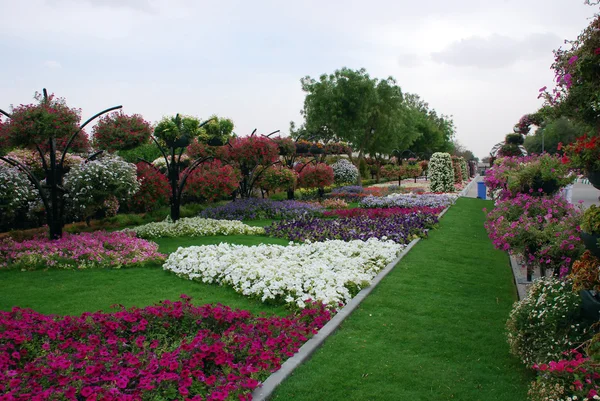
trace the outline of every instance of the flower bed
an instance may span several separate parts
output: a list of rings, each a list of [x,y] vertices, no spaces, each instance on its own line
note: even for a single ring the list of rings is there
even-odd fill
[[[275,237],[285,238],[295,241],[323,241],[329,239],[338,239],[346,241],[357,240],[367,240],[371,238],[376,238],[384,240],[389,239],[400,244],[406,244],[415,238],[425,236],[427,230],[435,225],[438,221],[437,216],[422,214],[409,214],[405,215],[392,215],[382,219],[374,219],[367,216],[361,216],[330,220],[326,220],[314,218],[305,218],[288,221],[277,222],[265,229],[266,234]]]
[[[41,237],[21,242],[16,242],[9,238],[0,242],[0,267],[29,269],[53,267],[58,268],[85,268],[108,267],[114,268],[127,267],[150,261],[158,261],[163,260],[165,256],[157,251],[159,245],[136,237],[133,233],[96,231],[91,233],[71,234],[65,233],[61,239],[52,241],[45,237]]]
[[[264,229],[261,227],[251,227],[239,221],[209,219],[197,217],[192,218],[181,218],[175,222],[167,221],[151,223],[125,230],[123,231],[132,231],[142,238],[152,238],[171,237],[188,236],[193,237],[219,235],[257,235],[264,234]]]
[[[11,312],[0,311],[0,396],[4,400],[48,400],[53,399],[84,400],[193,400],[251,400],[250,392],[273,371],[280,368],[282,361],[293,355],[304,342],[330,319],[331,313],[321,304],[313,304],[298,313],[285,317],[257,317],[244,310],[234,310],[222,305],[193,306],[188,297],[182,296],[183,302],[165,301],[158,305],[109,313],[98,312],[64,317],[45,315],[27,309],[13,308]]]
[[[444,208],[449,206],[455,202],[458,196],[451,194],[425,194],[421,195],[405,194],[392,194],[382,198],[374,197],[368,197],[362,200],[360,206],[364,208],[374,208],[397,207],[409,208],[418,207],[423,207]]]
[[[373,277],[399,254],[403,246],[393,242],[371,239],[367,241],[358,240],[349,242],[336,240],[306,244],[243,246],[224,243],[213,245],[180,248],[169,256],[163,268],[188,279],[231,286],[242,295],[258,297],[263,301],[270,300],[281,301],[303,308],[309,298],[334,306],[347,302],[362,288],[369,285]]]
[[[408,215],[416,213],[419,213],[431,215],[438,215],[445,208],[441,207],[434,208],[428,207],[400,208],[402,207],[391,207],[387,208],[380,208],[366,209],[362,208],[346,209],[338,209],[324,212],[324,217],[352,217],[365,216],[371,218],[383,218],[398,215]]]
[[[224,205],[205,209],[200,214],[200,216],[206,218],[232,220],[276,219],[283,219],[296,218],[305,215],[319,215],[324,208],[317,205],[298,201],[275,201],[267,199],[261,199],[251,198],[249,199],[237,200]]]
[[[372,187],[350,186],[346,186],[342,187],[334,188],[328,196],[328,197],[333,198],[337,198],[345,200],[350,202],[355,201],[359,201],[367,197],[372,196],[380,197],[389,194],[389,190],[388,187]]]

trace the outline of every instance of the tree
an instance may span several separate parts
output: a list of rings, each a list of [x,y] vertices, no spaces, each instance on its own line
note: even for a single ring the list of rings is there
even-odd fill
[[[98,117],[113,110],[119,109],[123,106],[115,106],[98,113],[80,125],[80,110],[68,108],[64,99],[58,99],[51,95],[44,89],[42,94],[35,94],[39,104],[26,105],[13,108],[11,113],[0,110],[9,119],[3,126],[0,137],[6,137],[12,146],[32,147],[39,153],[45,176],[45,182],[40,181],[30,169],[22,163],[10,157],[0,157],[4,161],[25,173],[36,188],[43,203],[51,240],[60,239],[62,235],[64,223],[65,196],[66,191],[63,185],[63,179],[65,172],[65,160],[69,150],[78,147],[82,150],[86,150],[87,137],[83,130],[92,121]],[[91,161],[97,153],[87,158]]]
[[[558,153],[558,143],[566,144],[574,142],[577,138],[590,131],[590,128],[582,123],[574,121],[566,117],[560,117],[560,118],[552,120],[538,128],[534,135],[528,135],[525,139],[524,145],[528,153],[542,153],[542,141],[543,143],[543,150],[548,153],[553,154]]]
[[[324,140],[343,140],[351,143],[358,156],[355,165],[359,167],[366,154],[385,152],[389,153],[395,148],[401,147],[405,143],[409,143],[417,134],[412,132],[405,132],[406,122],[406,111],[401,90],[392,77],[382,80],[371,78],[364,69],[354,70],[343,68],[329,75],[321,75],[318,81],[308,76],[301,80],[302,88],[306,95],[302,112],[305,119],[305,130]]]

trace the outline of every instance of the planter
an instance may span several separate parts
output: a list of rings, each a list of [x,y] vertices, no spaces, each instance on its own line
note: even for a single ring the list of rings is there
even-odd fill
[[[322,154],[326,151],[322,148],[316,147],[311,147],[309,150],[310,153],[313,154]]]
[[[224,142],[221,138],[217,137],[212,137],[214,138],[209,139],[207,143],[210,146],[223,146],[224,144]]]
[[[597,189],[600,189],[600,171],[590,171],[588,172],[587,173],[587,177],[592,185]]]
[[[308,153],[308,148],[306,147],[302,147],[296,146],[296,153],[300,154],[304,154]]]
[[[178,140],[171,141],[173,140],[167,140],[165,141],[167,145],[167,146],[175,148],[181,148],[189,146],[190,142],[190,138],[187,136],[181,136],[183,137],[176,139]]]
[[[585,318],[596,321],[600,319],[600,300],[589,290],[581,290],[580,294],[582,301],[582,314]]]
[[[596,235],[583,232],[581,232],[580,235],[585,246],[594,256],[599,257],[600,257],[600,249],[598,246],[598,239],[600,239],[600,235]]]

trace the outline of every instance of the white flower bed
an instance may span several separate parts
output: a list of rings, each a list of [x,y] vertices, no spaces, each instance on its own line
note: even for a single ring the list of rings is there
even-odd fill
[[[182,277],[207,283],[215,283],[232,286],[236,291],[244,295],[258,297],[263,301],[278,298],[302,308],[307,299],[318,300],[333,306],[347,303],[353,295],[349,288],[360,289],[368,286],[375,275],[399,255],[404,247],[391,241],[382,241],[374,238],[366,241],[356,240],[347,242],[339,240],[300,244],[292,243],[288,246],[266,244],[255,246],[246,246],[223,243],[216,245],[199,246],[180,248],[169,256],[163,267]]]
[[[134,231],[138,237],[149,239],[154,238],[188,236],[193,237],[219,235],[257,235],[264,234],[264,227],[253,227],[245,224],[239,221],[227,220],[219,220],[196,217],[192,218],[181,218],[177,222],[173,222],[169,219],[162,222],[151,223],[126,230]]]

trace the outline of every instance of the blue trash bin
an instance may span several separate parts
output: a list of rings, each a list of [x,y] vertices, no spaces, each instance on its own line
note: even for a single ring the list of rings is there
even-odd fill
[[[481,181],[480,181],[476,184],[478,184],[477,193],[477,198],[479,198],[485,200],[486,198],[486,189],[485,182]]]

